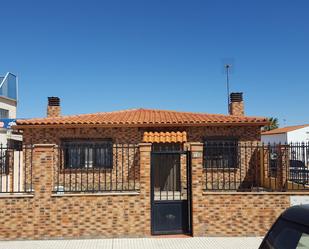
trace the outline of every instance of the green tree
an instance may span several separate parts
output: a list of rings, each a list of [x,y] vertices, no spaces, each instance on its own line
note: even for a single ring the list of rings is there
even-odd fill
[[[269,131],[275,129],[279,127],[279,123],[278,118],[270,117],[269,119],[268,117],[269,124],[263,127],[263,131]]]

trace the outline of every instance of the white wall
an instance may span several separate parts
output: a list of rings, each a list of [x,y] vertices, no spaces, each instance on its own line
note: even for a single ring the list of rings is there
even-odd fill
[[[287,137],[288,143],[301,143],[303,142],[308,143],[309,141],[309,126],[306,127],[292,131],[287,133]]]
[[[9,112],[9,119],[15,119],[16,117],[17,102],[15,100],[9,99],[5,97],[0,96],[0,108],[3,109],[8,110]],[[11,130],[4,128],[0,128],[0,144],[5,147],[7,143],[7,139],[12,137],[10,137]],[[11,138],[13,139],[15,139],[16,138]],[[19,140],[21,139],[16,139]]]
[[[16,112],[17,102],[13,100],[5,98],[0,96],[0,108],[3,109],[8,110],[9,112],[9,118],[11,119],[15,119],[16,117]]]
[[[0,145],[2,144],[3,147],[6,147],[7,141],[7,133],[6,129],[4,129],[0,128]]]
[[[261,137],[261,141],[266,144],[271,143],[271,144],[276,143],[281,143],[283,144],[288,142],[287,139],[287,135],[286,133],[282,133],[280,134],[264,135],[262,133]]]

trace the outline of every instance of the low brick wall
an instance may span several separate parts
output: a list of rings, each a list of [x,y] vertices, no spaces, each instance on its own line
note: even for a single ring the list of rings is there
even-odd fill
[[[149,237],[149,223],[144,221],[150,218],[150,214],[145,207],[146,200],[138,193],[123,195],[99,195],[51,196],[47,199],[41,200],[35,197],[12,197],[0,198],[0,240],[19,239],[40,239],[63,238],[94,238],[117,237]],[[215,194],[204,194],[201,202],[193,206],[193,217],[199,221],[193,225],[193,236],[263,236],[281,213],[290,206],[290,194],[265,193]]]
[[[56,213],[52,215],[50,224],[46,224],[48,236],[53,237],[79,238],[82,237],[138,237],[144,236],[145,224],[143,217],[145,217],[145,212],[144,201],[140,195],[121,195],[119,196],[85,196],[53,197],[52,200],[52,212]]]
[[[34,238],[34,221],[36,218],[34,214],[34,201],[33,197],[0,197],[0,240],[17,239],[25,239]]]
[[[203,198],[196,209],[194,210],[198,215],[199,222],[194,228],[194,236],[264,236],[265,234],[277,218],[284,210],[290,206],[290,194],[274,193],[241,193],[207,194],[203,193]]]
[[[145,214],[144,201],[139,194],[135,195],[83,196],[51,196],[48,199],[40,200],[35,197],[15,197],[0,198],[0,240],[19,239],[40,239],[63,238],[86,238],[109,237],[139,237],[144,236],[145,225],[144,218]]]

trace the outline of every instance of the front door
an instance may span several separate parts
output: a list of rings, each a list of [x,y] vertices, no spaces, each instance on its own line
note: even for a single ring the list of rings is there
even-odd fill
[[[189,151],[182,151],[182,144],[174,143],[167,143],[165,144],[154,144],[152,148],[151,175],[151,193],[152,215],[152,234],[191,234],[191,219],[190,215],[191,211],[191,173]]]

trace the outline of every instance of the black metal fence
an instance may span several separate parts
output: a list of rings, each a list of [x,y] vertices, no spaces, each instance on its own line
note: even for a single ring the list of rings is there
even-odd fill
[[[205,191],[291,191],[298,190],[309,191],[309,143],[275,144],[266,144],[229,141],[225,141],[213,142],[204,144],[204,159],[203,163],[204,167],[205,187]]]
[[[61,194],[64,192],[110,192],[133,191],[138,191],[140,187],[139,153],[138,146],[133,144],[113,144],[107,140],[103,142],[73,143],[65,143],[60,146],[57,151],[54,179],[54,192]]]
[[[274,159],[273,164],[276,169],[283,167],[286,171],[286,176],[287,180],[290,184],[294,190],[304,188],[309,189],[309,142],[307,143],[294,143],[290,145],[277,146],[277,152],[273,153]],[[277,170],[275,170],[275,171],[277,175]],[[283,161],[285,158],[286,162]],[[280,152],[280,147],[282,148]]]
[[[205,191],[309,191],[309,143],[277,144],[264,144],[227,140],[218,142],[212,141],[204,144],[203,171]],[[140,187],[140,158],[138,145],[132,144],[113,144],[109,141],[92,142],[84,143],[63,143],[55,149],[53,176],[53,191],[57,193],[72,192],[107,192],[138,191]],[[5,146],[0,146],[0,193],[33,193],[33,145]]]
[[[24,146],[20,143],[16,143],[15,145],[0,145],[0,193],[33,193],[32,174],[32,160],[33,146]]]

